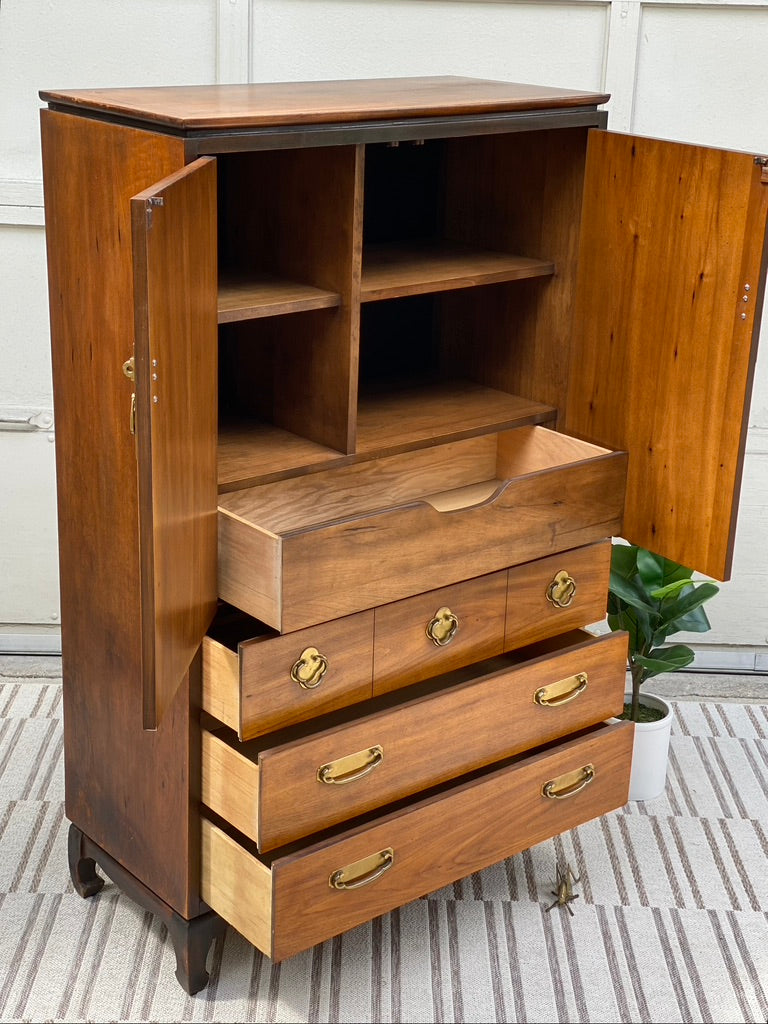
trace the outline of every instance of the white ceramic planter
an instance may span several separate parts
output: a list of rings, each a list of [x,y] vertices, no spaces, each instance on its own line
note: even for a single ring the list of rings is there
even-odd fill
[[[640,702],[646,706],[653,707],[665,712],[665,717],[655,722],[647,723],[636,723],[630,781],[629,800],[653,800],[665,791],[669,746],[673,713],[671,706],[659,696],[641,692]],[[627,694],[627,699],[631,701],[631,694]]]

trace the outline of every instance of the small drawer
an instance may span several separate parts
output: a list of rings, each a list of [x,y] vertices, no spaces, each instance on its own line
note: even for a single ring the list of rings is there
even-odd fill
[[[503,648],[507,582],[507,572],[500,572],[464,582],[377,608],[375,612],[374,639],[374,694],[381,694],[502,653]]]
[[[622,713],[627,652],[626,633],[611,633],[598,638],[569,633],[539,647],[500,657],[420,685],[404,694],[388,694],[365,707],[376,709],[362,717],[353,717],[354,708],[323,731],[273,735],[241,745],[224,730],[203,733],[202,802],[257,843],[261,851],[273,849],[463,774],[562,737]]]
[[[304,721],[370,697],[372,690],[373,611],[368,611],[281,636],[250,617],[232,611],[227,620],[219,619],[203,642],[203,709],[236,732],[243,741],[294,723]]]
[[[623,805],[627,799],[634,727],[628,721],[600,725],[589,732],[534,755],[515,760],[319,842],[272,858],[260,856],[249,842],[236,839],[205,818],[202,823],[201,894],[204,901],[265,954],[279,961],[406,903]]]
[[[219,496],[219,590],[221,598],[284,633],[472,578],[621,533],[627,457],[536,425],[472,438],[269,483]]]
[[[508,577],[508,593],[504,647],[508,650],[538,641],[567,630],[581,628],[605,619],[611,560],[611,541],[597,543],[538,560],[510,569]]]

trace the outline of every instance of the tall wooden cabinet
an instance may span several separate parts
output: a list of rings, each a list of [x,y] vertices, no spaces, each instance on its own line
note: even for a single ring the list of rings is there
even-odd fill
[[[175,941],[179,980],[191,992],[204,986],[207,947],[227,922],[278,960],[625,803],[634,727],[611,719],[622,707],[627,638],[583,631],[605,613],[611,536],[623,536],[720,579],[728,576],[763,283],[768,174],[760,157],[607,133],[603,95],[459,78],[43,93],[42,125],[57,446],[68,818],[72,878],[83,896],[102,886],[95,865],[167,922]]]

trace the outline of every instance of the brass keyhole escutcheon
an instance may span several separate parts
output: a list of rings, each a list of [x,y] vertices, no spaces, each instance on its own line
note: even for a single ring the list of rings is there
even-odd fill
[[[436,646],[446,646],[453,640],[458,630],[458,617],[447,607],[441,607],[435,614],[426,627],[426,634]]]
[[[570,576],[566,570],[562,570],[557,573],[547,588],[546,595],[548,601],[558,608],[567,608],[573,601],[576,591],[576,584],[574,579]]]
[[[313,689],[320,684],[328,668],[328,661],[315,647],[308,647],[301,654],[299,658],[292,667],[290,673],[291,679],[305,689]]]

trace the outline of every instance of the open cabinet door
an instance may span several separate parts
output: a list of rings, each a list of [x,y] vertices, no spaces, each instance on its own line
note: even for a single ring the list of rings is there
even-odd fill
[[[204,157],[132,199],[135,307],[135,366],[140,552],[142,599],[142,643],[144,727],[156,728],[181,683],[214,613],[217,593],[217,518],[216,451],[217,437],[217,289],[216,161]]]
[[[730,572],[749,403],[765,276],[765,238],[768,185],[754,156],[592,130],[588,146],[569,389],[563,429],[579,437],[629,452],[624,538],[722,581]]]

